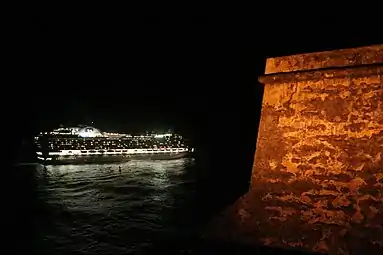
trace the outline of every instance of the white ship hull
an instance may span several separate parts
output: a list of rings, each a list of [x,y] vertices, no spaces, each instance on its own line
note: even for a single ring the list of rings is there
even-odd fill
[[[128,150],[118,150],[111,152],[105,152],[85,150],[81,151],[77,150],[69,151],[54,152],[50,152],[44,158],[42,152],[37,152],[37,157],[39,162],[45,164],[49,165],[70,164],[81,164],[104,163],[110,163],[125,162],[131,160],[166,160],[183,158],[191,155],[191,151],[184,149],[177,149],[163,150],[141,149],[130,149]]]

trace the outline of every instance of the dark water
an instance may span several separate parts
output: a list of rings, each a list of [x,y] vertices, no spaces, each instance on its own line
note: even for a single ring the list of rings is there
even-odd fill
[[[134,254],[140,251],[146,250],[162,240],[174,240],[194,235],[200,229],[200,222],[195,198],[196,194],[196,178],[198,169],[193,159],[180,159],[165,161],[132,161],[122,164],[82,165],[48,166],[44,169],[41,165],[36,165],[36,190],[39,215],[37,222],[37,236],[35,246],[37,253],[46,254],[67,254],[75,252],[82,254]]]
[[[3,179],[4,186],[9,184],[3,200],[4,208],[10,208],[1,219],[5,221],[9,229],[3,229],[2,233],[7,233],[8,238],[13,240],[12,249],[15,254],[19,250],[28,250],[27,254],[157,254],[244,254],[264,253],[271,254],[282,254],[279,250],[239,246],[235,244],[228,244],[207,242],[200,238],[201,229],[218,211],[222,210],[222,200],[227,200],[224,190],[230,191],[230,186],[222,187],[216,179],[207,178],[208,166],[193,159],[180,159],[165,161],[132,161],[120,164],[48,166],[46,168],[37,164],[29,164],[20,166],[12,172],[12,182]],[[33,240],[32,248],[26,247],[21,240]]]

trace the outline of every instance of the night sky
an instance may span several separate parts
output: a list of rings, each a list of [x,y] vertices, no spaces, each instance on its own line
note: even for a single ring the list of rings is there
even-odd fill
[[[224,144],[247,143],[254,147],[263,87],[257,83],[257,76],[263,73],[266,57],[380,43],[378,24],[371,20],[364,24],[357,20],[344,21],[338,15],[323,15],[307,22],[310,16],[266,21],[263,17],[253,18],[198,16],[168,17],[164,16],[142,16],[138,17],[108,16],[60,17],[34,16],[26,23],[25,46],[26,57],[24,63],[26,69],[18,86],[11,86],[20,107],[15,107],[13,116],[15,125],[26,135],[61,125],[89,124],[93,121],[102,131],[113,131],[136,132],[151,130],[165,131],[170,128],[188,136],[210,148],[216,143]],[[230,141],[221,140],[225,135]]]

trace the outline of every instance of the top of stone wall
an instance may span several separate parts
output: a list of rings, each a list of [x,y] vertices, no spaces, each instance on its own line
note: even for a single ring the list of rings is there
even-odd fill
[[[270,58],[266,60],[266,65],[265,74],[271,74],[285,72],[289,72],[311,70],[326,68],[354,66],[373,64],[383,63],[383,44],[377,45],[363,47],[344,49],[312,53],[302,54],[280,57]]]

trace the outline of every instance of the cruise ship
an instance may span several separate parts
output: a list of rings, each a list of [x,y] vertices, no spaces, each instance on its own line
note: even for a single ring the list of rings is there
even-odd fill
[[[84,127],[76,127],[60,128],[56,129],[51,132],[44,132],[35,137],[37,159],[40,163],[52,165],[61,164],[75,164],[104,163],[121,162],[139,159],[150,159],[157,160],[176,159],[186,157],[191,155],[194,149],[187,146],[184,138],[179,135],[170,133],[162,134],[150,134],[137,136],[133,136],[128,134],[102,132],[98,129],[90,126]]]

